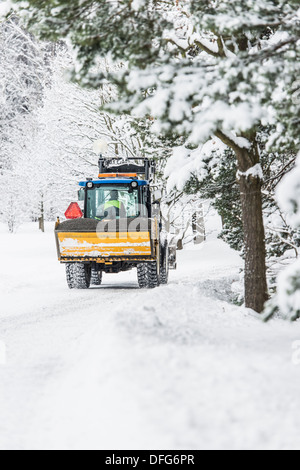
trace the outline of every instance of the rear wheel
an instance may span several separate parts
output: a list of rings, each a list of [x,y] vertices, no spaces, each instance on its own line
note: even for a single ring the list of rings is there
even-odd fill
[[[137,266],[138,282],[139,286],[141,289],[149,287],[148,286],[147,266],[146,263],[142,263]]]
[[[153,289],[160,286],[160,277],[158,273],[157,264],[156,262],[150,262],[152,263],[147,263],[147,270],[148,284],[148,288]]]
[[[66,265],[66,277],[68,286],[70,289],[74,289],[75,288],[73,272],[73,263],[69,263],[67,264]]]
[[[102,271],[99,271],[95,269],[92,269],[91,274],[91,285],[96,286],[100,286],[102,283]]]
[[[160,284],[160,279],[158,273],[157,267],[157,263],[156,262],[153,262],[149,263],[143,263],[139,265],[138,266],[137,271],[138,269],[138,280],[139,286],[142,290],[144,288],[153,289],[159,286]]]
[[[91,282],[91,266],[81,263],[70,263],[66,265],[66,272],[67,282],[70,289],[89,289]]]

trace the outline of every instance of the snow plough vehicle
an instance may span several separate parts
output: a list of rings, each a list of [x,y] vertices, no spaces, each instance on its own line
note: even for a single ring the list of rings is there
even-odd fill
[[[166,234],[162,232],[160,201],[155,198],[156,194],[152,185],[155,172],[155,162],[148,159],[129,159],[124,162],[116,158],[105,159],[101,154],[99,161],[99,175],[97,179],[89,178],[79,183],[78,199],[82,203],[72,202],[65,214],[67,220],[63,221],[58,219],[55,228],[56,243],[59,261],[65,265],[67,282],[70,289],[87,289],[92,285],[101,285],[103,273],[112,274],[131,270],[137,267],[137,280],[140,288],[154,288],[168,283],[169,269],[176,268],[176,248],[169,247]]]

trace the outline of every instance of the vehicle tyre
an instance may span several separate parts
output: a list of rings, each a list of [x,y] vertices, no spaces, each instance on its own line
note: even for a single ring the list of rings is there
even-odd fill
[[[68,285],[70,289],[89,289],[91,282],[91,266],[86,264],[80,263],[69,263],[66,265],[67,281]]]
[[[74,289],[75,287],[74,279],[73,268],[73,263],[70,263],[66,264],[66,277],[68,286],[70,289]]]
[[[150,289],[153,289],[160,286],[160,277],[158,273],[157,264],[156,262],[149,262],[151,263],[147,263],[147,270],[148,286],[146,286]]]
[[[91,274],[91,285],[96,286],[100,286],[102,283],[102,271],[99,271],[95,269],[92,269]]]
[[[143,289],[148,287],[148,282],[147,265],[146,263],[142,263],[137,266],[138,283],[140,288]]]
[[[160,284],[162,285],[166,285],[168,284],[169,276],[169,249],[168,244],[166,241],[164,245],[161,249],[161,258],[160,277]]]
[[[161,268],[160,277],[160,284],[163,285],[167,285],[169,280],[169,270],[164,267]]]

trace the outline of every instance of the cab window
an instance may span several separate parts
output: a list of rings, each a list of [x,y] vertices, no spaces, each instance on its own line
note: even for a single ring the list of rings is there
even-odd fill
[[[140,210],[139,189],[132,189],[130,185],[110,185],[107,184],[103,185],[95,186],[91,189],[87,189],[87,194],[86,217],[88,218],[102,220],[106,218],[135,218],[141,215]]]

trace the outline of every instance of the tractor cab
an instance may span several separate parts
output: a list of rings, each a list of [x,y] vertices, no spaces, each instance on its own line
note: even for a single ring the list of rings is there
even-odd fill
[[[112,159],[108,160],[100,157],[99,162],[99,176],[97,180],[89,179],[80,183],[79,200],[84,202],[84,218],[93,219],[99,221],[117,219],[122,219],[151,218],[151,200],[150,181],[153,177],[155,173],[155,163],[145,159],[143,165],[139,165],[135,163],[117,163],[117,160]]]
[[[138,217],[148,217],[151,206],[150,193],[148,183],[145,181],[130,180],[129,178],[108,178],[88,181],[79,183],[82,189],[79,192],[79,200],[84,200],[84,217],[101,221],[107,219],[119,219],[123,218],[130,219],[134,219]]]

